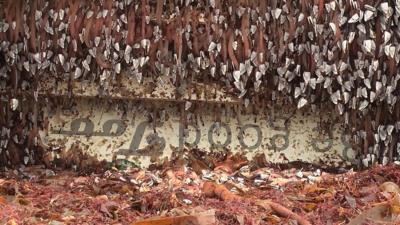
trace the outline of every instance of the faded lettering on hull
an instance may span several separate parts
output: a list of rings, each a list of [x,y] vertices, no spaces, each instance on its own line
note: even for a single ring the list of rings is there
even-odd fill
[[[319,118],[315,118],[312,114],[301,112],[290,115],[284,112],[275,112],[276,117],[272,118],[265,114],[255,115],[242,115],[239,119],[229,115],[221,117],[220,121],[216,122],[213,113],[206,111],[200,115],[194,117],[187,123],[182,123],[178,107],[172,105],[163,107],[163,118],[152,118],[153,111],[137,107],[132,103],[131,107],[123,113],[116,106],[108,107],[98,101],[90,100],[79,100],[74,113],[65,113],[60,107],[48,111],[47,116],[50,122],[50,131],[46,134],[41,133],[45,143],[53,145],[63,139],[66,148],[75,143],[82,143],[85,150],[101,159],[112,160],[114,155],[121,158],[138,161],[145,168],[149,163],[149,155],[145,150],[150,146],[158,146],[152,151],[157,151],[159,157],[169,157],[174,150],[185,148],[197,148],[210,150],[221,148],[226,148],[234,152],[241,151],[250,158],[259,153],[264,153],[270,162],[279,162],[302,161],[317,164],[325,164],[329,166],[335,166],[350,165],[355,156],[341,126],[335,125],[328,132],[318,129]]]

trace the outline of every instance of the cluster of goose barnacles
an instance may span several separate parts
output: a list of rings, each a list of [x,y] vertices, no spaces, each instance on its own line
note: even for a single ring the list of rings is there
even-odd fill
[[[7,2],[0,15],[0,59],[5,61],[0,70],[1,81],[11,88],[36,89],[33,81],[40,76],[54,76],[61,82],[72,82],[76,80],[91,80],[106,89],[114,82],[123,69],[140,82],[146,77],[166,76],[178,87],[191,80],[206,80],[224,85],[248,102],[258,95],[266,100],[274,100],[278,94],[282,94],[299,108],[310,106],[314,111],[318,107],[334,107],[343,118],[345,124],[360,155],[360,162],[367,166],[379,161],[384,164],[397,158],[400,153],[400,110],[398,82],[400,78],[398,64],[400,59],[398,46],[400,6],[399,0],[297,0],[293,1],[237,0],[177,0],[173,1],[155,0],[102,0],[98,1],[66,0],[51,1],[37,0],[16,0]]]

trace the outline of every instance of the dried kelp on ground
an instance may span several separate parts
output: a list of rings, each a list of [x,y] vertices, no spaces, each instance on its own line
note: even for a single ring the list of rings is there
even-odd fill
[[[383,167],[377,167],[361,172],[348,171],[341,174],[333,174],[322,172],[317,168],[310,171],[298,169],[279,170],[266,167],[251,169],[248,164],[229,172],[217,168],[210,170],[203,170],[197,173],[187,166],[179,166],[149,171],[134,169],[120,171],[113,169],[102,173],[83,176],[78,173],[69,171],[56,172],[38,167],[31,167],[18,170],[3,172],[0,181],[0,224],[11,224],[190,224],[273,224],[297,224],[335,224],[378,224],[377,221],[385,221],[385,224],[398,224],[400,212],[400,191],[398,185],[400,181],[400,167],[394,165]]]

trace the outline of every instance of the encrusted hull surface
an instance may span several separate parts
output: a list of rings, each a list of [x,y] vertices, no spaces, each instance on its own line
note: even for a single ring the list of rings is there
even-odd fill
[[[32,0],[3,1],[0,16],[0,31],[1,145],[0,162],[5,165],[32,164],[56,158],[60,155],[59,149],[72,150],[72,144],[80,144],[79,148],[101,159],[125,158],[145,166],[149,164],[151,158],[146,151],[153,151],[158,159],[186,147],[213,150],[220,148],[241,151],[249,157],[262,151],[271,162],[301,161],[338,166],[354,163],[365,166],[399,160],[400,142],[399,68],[399,22],[400,10],[398,1],[326,1],[322,0],[274,1],[190,1],[109,0],[97,1],[67,0],[54,1]],[[186,144],[185,135],[191,140]]]

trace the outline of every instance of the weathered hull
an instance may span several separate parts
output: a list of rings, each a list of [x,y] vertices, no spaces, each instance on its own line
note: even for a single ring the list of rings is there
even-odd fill
[[[154,163],[158,164],[170,159],[172,155],[183,154],[183,149],[197,149],[208,152],[223,152],[227,151],[244,155],[250,160],[263,153],[269,163],[285,163],[300,161],[323,167],[341,167],[355,165],[355,153],[349,141],[349,137],[340,122],[340,116],[324,108],[314,113],[309,109],[301,109],[285,104],[280,97],[274,104],[255,105],[250,103],[246,108],[241,99],[226,93],[223,89],[212,84],[195,84],[190,95],[188,89],[177,97],[173,87],[166,85],[155,85],[146,79],[141,83],[124,75],[122,85],[111,90],[106,94],[99,94],[96,85],[84,82],[75,82],[71,89],[64,83],[57,85],[53,79],[41,80],[36,102],[33,93],[18,92],[20,113],[27,114],[32,113],[34,108],[38,108],[38,135],[40,144],[28,138],[16,143],[22,148],[32,148],[23,158],[25,164],[45,162],[40,157],[44,157],[49,166],[58,160],[69,160],[62,157],[66,155],[87,153],[96,159],[111,162],[122,160],[144,168]],[[39,148],[45,152],[31,154]],[[4,96],[10,96],[11,93],[2,92]],[[3,110],[7,110],[7,105],[3,105]],[[5,147],[9,144],[3,142]]]
[[[176,146],[184,147],[179,141],[179,127],[192,128],[201,114],[205,121],[199,129],[200,137],[197,148],[209,149],[214,136],[209,134],[213,124],[232,131],[232,138],[220,139],[233,151],[252,145],[250,139],[260,140],[253,151],[267,151],[267,156],[271,161],[298,160],[322,164],[328,162],[336,166],[347,163],[342,151],[353,148],[352,159],[356,154],[357,162],[367,166],[399,160],[400,148],[400,131],[399,72],[398,23],[400,12],[398,1],[275,1],[130,1],[83,1],[79,0],[45,1],[37,0],[27,1],[5,1],[0,14],[0,81],[3,105],[0,119],[2,147],[1,160],[4,164],[35,163],[29,158],[41,158],[56,154],[48,149],[46,142],[57,137],[62,139],[69,135],[68,142],[83,138],[78,132],[68,130],[70,123],[79,118],[91,119],[94,134],[89,133],[83,145],[101,142],[100,127],[110,125],[111,121],[124,119],[125,127],[121,135],[107,138],[98,154],[105,158],[107,146],[115,142],[110,151],[128,154],[144,147],[144,140],[136,140],[144,130],[145,117],[136,121],[130,117],[143,107],[151,117],[148,122],[153,122],[153,132],[162,134],[165,146],[158,156],[168,156]],[[50,112],[58,107],[81,109],[77,115],[68,117]],[[163,106],[173,122],[162,128],[155,121],[161,120]],[[330,150],[317,151],[313,139],[316,133],[322,133],[319,138]],[[241,125],[245,131],[254,131],[243,144],[236,138]],[[276,131],[270,124],[278,123],[280,117],[285,118],[285,125]],[[63,131],[60,135],[53,129],[39,137],[39,130],[46,130],[47,125]],[[286,141],[285,148],[273,146],[278,136]],[[118,119],[117,105],[123,105],[125,118]],[[94,155],[96,147],[85,148]],[[101,114],[109,111],[110,115],[103,118]]]
[[[246,109],[238,99],[229,96],[218,90],[207,97],[204,92],[212,90],[212,86],[199,85],[197,94],[184,93],[180,99],[176,99],[173,92],[166,87],[157,87],[150,93],[145,93],[137,81],[127,79],[124,86],[114,90],[106,96],[95,98],[90,85],[81,90],[79,82],[74,89],[74,100],[68,100],[67,90],[62,87],[48,89],[44,92],[51,96],[44,116],[49,122],[48,128],[41,131],[41,139],[46,145],[56,149],[62,148],[71,149],[79,148],[102,160],[112,161],[117,159],[130,161],[145,168],[152,163],[160,163],[164,159],[170,159],[172,154],[179,154],[184,149],[193,148],[208,152],[213,151],[228,151],[245,155],[250,160],[256,155],[265,154],[267,161],[274,163],[285,163],[295,161],[301,161],[325,167],[351,166],[354,161],[355,154],[347,140],[343,128],[338,122],[321,126],[324,122],[338,119],[339,115],[327,114],[318,118],[310,110],[298,110],[278,102],[272,107],[265,107],[249,105]],[[55,87],[52,85],[44,85],[43,90],[47,87]],[[125,88],[132,89],[126,92]],[[129,96],[123,95],[130,92]]]

